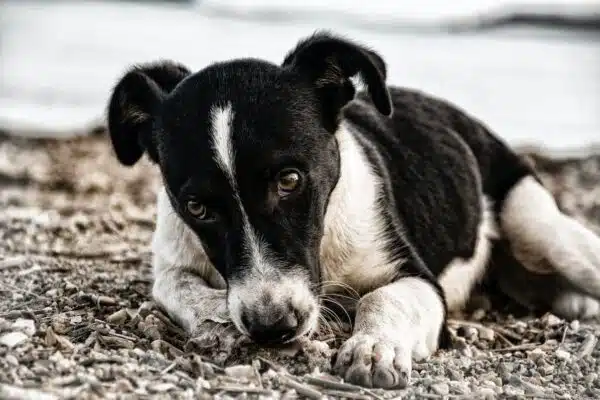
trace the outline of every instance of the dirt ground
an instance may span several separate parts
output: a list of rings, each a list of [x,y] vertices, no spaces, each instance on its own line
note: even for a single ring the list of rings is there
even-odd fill
[[[549,314],[537,317],[529,315],[514,316],[491,308],[485,296],[467,316],[458,316],[451,321],[455,348],[440,352],[426,362],[415,364],[410,388],[400,391],[365,390],[343,383],[328,374],[331,359],[343,338],[327,332],[292,348],[260,350],[227,328],[219,328],[203,339],[190,339],[152,304],[149,295],[151,280],[149,245],[154,222],[158,173],[146,160],[131,168],[121,167],[114,158],[105,131],[87,137],[60,141],[0,137],[0,399],[233,398],[341,398],[358,399],[381,398],[600,398],[600,355],[596,347],[600,324],[593,322],[567,322]],[[600,232],[600,155],[558,160],[531,152],[530,157],[566,212],[576,216]]]

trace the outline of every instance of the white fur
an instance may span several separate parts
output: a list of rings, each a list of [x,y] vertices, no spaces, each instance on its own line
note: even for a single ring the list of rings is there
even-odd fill
[[[390,260],[385,247],[383,214],[377,203],[377,196],[381,188],[381,183],[375,174],[362,149],[347,124],[343,122],[336,133],[341,160],[339,181],[331,194],[324,221],[324,235],[321,246],[322,271],[325,291],[333,291],[340,286],[327,285],[330,281],[349,285],[361,294],[390,282],[402,260]]]
[[[232,124],[234,112],[230,103],[223,107],[212,106],[211,111],[211,133],[213,144],[214,158],[221,169],[226,175],[229,180],[240,208],[243,219],[244,243],[244,249],[251,261],[251,267],[265,272],[270,267],[270,263],[266,256],[267,250],[266,246],[260,239],[251,225],[247,214],[245,210],[238,192],[234,162],[235,152],[232,139]]]
[[[560,294],[552,303],[552,312],[559,316],[570,319],[586,319],[596,317],[600,315],[600,302],[593,298],[574,291],[569,291]]]
[[[213,144],[214,158],[219,166],[230,180],[233,186],[235,186],[235,173],[234,160],[235,154],[233,148],[231,126],[234,114],[231,103],[227,103],[225,107],[212,106],[210,114],[211,118],[211,133]]]
[[[229,319],[226,304],[226,285],[224,280],[208,259],[199,240],[178,216],[169,201],[165,188],[160,189],[157,199],[157,220],[152,242],[154,282],[152,292],[154,300],[175,320],[179,322],[188,332],[194,333],[204,321],[225,322]]]
[[[481,222],[478,228],[478,233],[476,247],[473,256],[469,259],[456,258],[447,266],[439,277],[438,280],[444,291],[446,298],[448,309],[452,311],[457,310],[463,307],[467,301],[475,285],[482,279],[487,267],[491,255],[492,245],[491,240],[499,237],[494,215],[489,201],[486,198],[483,203],[483,208]]]
[[[354,382],[374,380],[371,384],[381,387],[405,386],[411,375],[412,359],[419,360],[427,358],[437,349],[439,336],[444,320],[444,308],[440,297],[431,284],[419,278],[407,277],[373,291],[362,298],[359,302],[353,336],[341,347],[335,367],[337,373]],[[371,362],[374,353],[379,354],[379,361]]]
[[[273,306],[284,305],[290,302],[292,306],[303,312],[309,309],[316,309],[316,304],[311,304],[312,297],[309,289],[310,281],[301,277],[282,276],[277,269],[277,261],[270,257],[268,246],[257,234],[250,221],[238,191],[234,163],[235,151],[232,139],[232,124],[234,112],[230,102],[224,107],[218,107],[214,106],[211,110],[211,134],[213,142],[214,158],[229,180],[238,203],[243,221],[243,247],[249,262],[243,277],[230,284],[228,296],[228,304],[232,321],[244,333],[249,334],[242,322],[241,315],[244,307],[249,307],[258,312],[260,317],[268,321],[270,312]],[[316,324],[316,311],[302,330],[303,334],[313,329]],[[262,302],[264,298],[270,299],[268,303]]]
[[[316,328],[318,320],[318,305],[315,297],[310,291],[310,277],[299,269],[293,272],[280,273],[274,269],[265,274],[252,270],[241,283],[235,283],[230,287],[229,306],[232,311],[231,316],[233,323],[243,332],[248,334],[247,330],[241,320],[241,313],[237,310],[241,310],[243,305],[249,305],[254,311],[254,316],[259,319],[265,325],[276,322],[280,315],[276,310],[281,309],[288,312],[288,305],[302,313],[309,313],[309,318],[300,326],[296,335],[287,341],[291,341],[312,331]]]
[[[558,272],[588,294],[600,298],[600,238],[575,219],[561,212],[551,194],[531,176],[527,176],[512,188],[505,201],[500,217],[503,234],[508,238],[515,256],[526,268],[534,272]]]

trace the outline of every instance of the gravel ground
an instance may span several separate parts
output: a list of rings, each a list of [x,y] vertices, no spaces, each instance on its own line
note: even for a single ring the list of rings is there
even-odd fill
[[[454,339],[453,349],[439,352],[426,362],[415,364],[410,388],[400,391],[363,390],[329,376],[330,362],[347,331],[347,324],[332,324],[333,332],[324,330],[314,338],[289,348],[260,349],[238,336],[234,330],[219,325],[202,337],[190,340],[155,307],[148,296],[151,282],[148,247],[152,231],[158,174],[146,161],[130,169],[121,168],[114,159],[104,131],[91,136],[67,141],[17,139],[3,135],[0,140],[0,399],[193,398],[362,398],[445,399],[540,398],[585,399],[600,398],[600,353],[596,346],[600,325],[594,322],[564,321],[551,314],[535,315],[504,302],[497,306],[493,296],[476,296],[467,314],[454,316],[451,322]],[[600,225],[600,156],[556,160],[531,152],[530,157],[564,209],[597,229]]]

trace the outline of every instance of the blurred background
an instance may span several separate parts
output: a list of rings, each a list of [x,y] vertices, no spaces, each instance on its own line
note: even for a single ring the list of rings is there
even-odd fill
[[[129,64],[163,58],[175,59],[196,70],[218,60],[251,56],[281,62],[285,53],[301,38],[318,29],[329,29],[369,45],[382,54],[388,63],[390,84],[418,88],[448,99],[486,122],[507,141],[516,145],[533,144],[556,150],[576,149],[600,142],[600,0],[521,0],[517,3],[501,0],[351,0],[317,0],[287,1],[265,0],[43,1],[13,0],[0,2],[0,130],[21,135],[65,137],[81,134],[103,125],[106,102],[112,87]]]

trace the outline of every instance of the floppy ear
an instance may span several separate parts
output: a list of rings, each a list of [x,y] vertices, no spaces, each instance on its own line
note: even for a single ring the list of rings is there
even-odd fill
[[[152,123],[158,107],[162,102],[165,96],[174,89],[177,84],[190,73],[188,69],[172,61],[161,61],[135,66],[129,69],[116,85],[110,97],[108,108],[108,125],[111,141],[118,160],[123,164],[129,166],[133,165],[140,159],[144,152],[148,153],[150,159],[156,162],[157,158],[156,150],[152,136]]]
[[[324,32],[319,32],[299,43],[285,58],[282,66],[306,75],[314,85],[320,98],[325,116],[330,119],[329,124],[337,125],[338,114],[343,106],[353,99],[356,91],[350,79],[358,73],[368,88],[368,92],[375,106],[381,114],[389,117],[392,113],[392,106],[390,97],[386,84],[386,66],[384,61],[376,52],[352,42]]]

